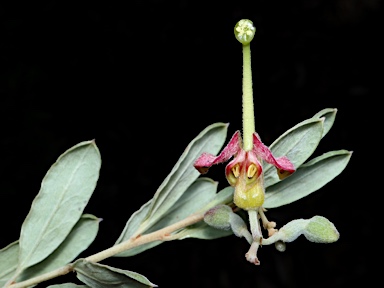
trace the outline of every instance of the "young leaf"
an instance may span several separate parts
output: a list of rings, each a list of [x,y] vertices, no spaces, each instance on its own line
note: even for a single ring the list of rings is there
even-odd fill
[[[302,164],[313,154],[321,139],[323,132],[323,127],[324,119],[310,118],[296,125],[292,128],[288,130],[272,143],[270,148],[275,157],[287,156],[297,169]],[[268,163],[265,163],[264,175],[265,179],[265,188],[279,182],[281,182],[274,166]]]
[[[141,228],[144,231],[158,221],[168,211],[187,189],[200,175],[193,165],[194,161],[204,152],[215,154],[219,152],[225,141],[227,133],[228,124],[220,123],[215,123],[206,128],[195,138],[190,142],[168,176],[164,180],[157,190],[151,202],[148,214]]]
[[[325,108],[314,115],[312,118],[318,119],[323,118],[325,118],[324,123],[324,127],[323,131],[322,138],[327,134],[333,125],[336,117],[337,109],[335,108]]]
[[[2,249],[0,251],[0,287],[3,287],[14,274],[16,270],[18,261],[19,246],[18,242],[18,240],[11,243]]]
[[[99,151],[94,141],[85,141],[74,146],[61,155],[48,171],[42,182],[40,191],[33,201],[31,208],[21,228],[19,261],[18,272],[37,263],[44,259],[49,255],[62,243],[81,216],[85,207],[95,188],[99,175],[101,160]]]
[[[89,262],[83,259],[78,259],[74,264],[74,269],[77,273],[77,278],[84,283],[93,288],[107,288],[109,287],[134,288],[157,287],[158,286],[152,283],[144,276],[138,273],[130,271],[120,269],[97,263]]]
[[[203,177],[197,179],[179,199],[171,209],[156,223],[145,231],[142,232],[146,234],[161,229],[185,218],[200,209],[215,197],[217,188],[217,182],[215,182],[209,178]],[[156,241],[150,243],[144,244],[121,253],[115,256],[122,257],[132,256],[154,247],[164,242],[161,241]],[[119,237],[119,242],[116,242],[116,244],[120,243],[131,238],[133,234],[124,234]],[[125,231],[133,231],[126,227]],[[131,221],[128,221],[129,224]]]
[[[18,282],[26,280],[53,270],[63,266],[71,262],[93,242],[97,234],[99,227],[100,219],[90,214],[83,214],[68,236],[54,252],[41,262],[27,269],[23,272],[18,280]]]
[[[115,244],[116,245],[129,239],[133,237],[137,236],[138,233],[134,233],[139,230],[140,225],[144,222],[148,213],[151,203],[152,199],[151,199],[140,207],[140,209],[133,213],[127,222],[124,229],[117,240]],[[124,256],[121,254],[117,255],[120,256]]]
[[[264,208],[273,208],[288,204],[302,198],[319,189],[336,177],[345,169],[351,157],[352,152],[345,150],[338,150],[325,153],[322,155],[313,159],[304,165],[301,165],[297,171],[289,177],[278,183],[272,186],[267,187],[265,197]]]

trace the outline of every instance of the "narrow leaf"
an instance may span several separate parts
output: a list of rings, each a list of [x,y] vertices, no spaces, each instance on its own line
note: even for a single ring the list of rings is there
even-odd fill
[[[333,125],[336,117],[337,109],[335,108],[325,108],[314,115],[312,118],[318,119],[323,118],[325,118],[324,123],[323,135],[321,136],[323,137],[327,134]]]
[[[126,270],[124,270],[97,263],[89,262],[83,259],[80,259],[74,263],[74,269],[77,273],[77,278],[84,283],[93,288],[106,288],[110,287],[133,288],[156,287],[158,286],[152,283],[144,276],[138,273]]]
[[[291,162],[292,162],[296,169],[306,161],[313,153],[317,147],[321,139],[323,132],[323,126],[324,118],[320,119],[312,118],[304,121],[296,125],[292,128],[288,130],[272,143],[270,148],[275,157],[287,156]],[[264,166],[265,187],[270,186],[280,181],[274,166],[266,162]]]
[[[3,287],[7,282],[14,274],[16,270],[18,261],[19,246],[18,241],[16,241],[11,243],[2,249],[0,251],[0,287]]]
[[[181,240],[188,238],[195,238],[200,239],[211,240],[228,236],[233,234],[232,230],[231,229],[227,230],[223,230],[215,228],[210,226],[204,222],[199,222],[186,228],[177,233],[179,237],[177,238]]]
[[[99,227],[100,219],[90,214],[83,214],[80,219],[63,242],[54,252],[41,262],[25,270],[17,281],[19,282],[43,274],[65,265],[71,262],[93,242],[96,237]]]
[[[217,189],[217,184],[218,183],[209,178],[204,177],[196,179],[196,180],[179,199],[168,213],[162,218],[153,226],[147,232],[152,232],[173,224],[179,221],[196,212],[202,208],[215,198]]]
[[[123,231],[117,240],[115,244],[116,245],[138,235],[136,235],[140,233],[134,233],[138,231],[140,226],[144,221],[149,210],[151,203],[152,199],[142,205],[140,209],[133,213],[127,222]],[[120,254],[116,256],[123,256],[123,254]]]
[[[201,209],[197,212],[204,212],[215,206],[222,204],[229,204],[233,202],[234,187],[230,186],[227,186],[227,187],[219,191],[211,201]]]
[[[263,207],[267,208],[273,208],[288,204],[300,199],[319,189],[336,177],[345,169],[351,157],[352,152],[345,150],[339,150],[337,151],[331,151],[313,159],[299,168],[294,174],[282,181],[272,186],[269,186],[266,190],[265,201]]]
[[[62,243],[79,219],[95,188],[99,175],[101,160],[99,151],[94,141],[85,141],[74,146],[61,155],[48,171],[42,182],[40,191],[33,201],[31,208],[21,228],[20,241],[19,270],[29,267],[39,262],[44,259],[49,255]]]
[[[196,159],[204,152],[215,154],[219,152],[225,141],[227,133],[228,124],[220,123],[215,123],[206,128],[195,138],[190,142],[170,173],[161,184],[152,199],[146,221],[142,228],[143,230],[155,223],[168,211],[187,189],[200,175],[193,165]]]
[[[218,238],[225,237],[232,234],[232,230],[226,231],[217,229],[208,225],[203,221],[195,224],[187,227],[181,230],[177,234],[179,239],[191,238],[206,239],[214,239]],[[218,205],[223,204],[228,204],[232,203],[233,199],[234,187],[228,186],[218,192],[214,198],[205,206],[198,211],[203,212],[208,210]]]
[[[197,179],[179,199],[166,215],[165,215],[156,223],[145,231],[143,233],[147,234],[173,224],[185,218],[200,209],[215,197],[217,188],[217,182],[215,182],[209,178],[203,177]],[[131,249],[118,254],[115,256],[122,257],[133,256],[163,243],[163,241],[155,241]],[[121,235],[117,244],[129,239],[133,236],[131,235]],[[129,228],[124,230],[129,231]]]

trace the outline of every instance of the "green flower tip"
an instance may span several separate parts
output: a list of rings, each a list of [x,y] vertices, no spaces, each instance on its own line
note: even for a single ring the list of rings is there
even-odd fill
[[[247,19],[243,19],[238,22],[237,23],[234,28],[234,33],[237,40],[244,45],[246,45],[250,43],[254,37],[256,31],[256,27],[253,24],[253,22]]]

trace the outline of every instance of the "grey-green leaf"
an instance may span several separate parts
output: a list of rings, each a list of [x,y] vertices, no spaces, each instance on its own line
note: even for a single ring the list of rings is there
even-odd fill
[[[296,125],[292,128],[288,130],[272,143],[270,148],[275,157],[287,156],[291,162],[292,162],[296,169],[306,161],[313,153],[317,147],[323,135],[323,127],[324,119],[310,118]],[[275,166],[265,162],[264,168],[265,188],[279,182],[280,180],[277,174]]]
[[[179,199],[166,215],[162,218],[146,232],[152,232],[173,224],[181,220],[196,212],[203,207],[209,203],[215,198],[217,190],[217,185],[218,183],[209,178],[204,177],[196,179],[196,180]]]
[[[74,263],[74,269],[77,273],[77,278],[84,283],[93,288],[106,288],[110,287],[133,288],[156,287],[158,286],[152,283],[144,276],[138,273],[126,270],[124,270],[97,263],[89,262],[83,259],[80,259]]]
[[[197,223],[192,225],[184,229],[177,233],[178,237],[180,240],[188,238],[195,238],[200,239],[211,240],[228,236],[233,234],[232,230],[224,230],[215,228],[210,226],[204,222],[199,222]]]
[[[216,123],[209,126],[199,133],[199,135],[190,142],[169,174],[158,188],[151,202],[148,214],[141,228],[143,232],[149,227],[150,227],[166,214],[169,210],[187,189],[200,175],[198,171],[194,168],[193,164],[198,157],[204,152],[213,154],[217,154],[223,145],[226,138],[228,125],[224,123]]]
[[[352,152],[345,150],[339,150],[337,151],[331,151],[313,159],[299,168],[294,174],[280,182],[272,186],[269,186],[266,190],[265,201],[263,207],[267,208],[273,208],[288,204],[300,199],[319,189],[339,175],[346,167],[351,157]]]
[[[18,261],[19,246],[18,241],[16,241],[11,243],[5,247],[0,250],[0,287],[3,287],[11,277],[12,277],[16,270]]]
[[[217,183],[209,178],[203,177],[197,179],[179,199],[166,215],[156,223],[145,231],[145,233],[150,233],[152,232],[173,224],[181,220],[194,213],[212,200],[216,195]],[[154,247],[162,243],[162,241],[155,241],[131,249],[118,254],[117,257],[123,257],[132,256]],[[120,243],[132,237],[132,234],[120,235],[119,241],[116,244]],[[130,231],[130,229],[126,227],[125,231]]]
[[[83,214],[68,236],[54,252],[41,262],[27,269],[23,272],[18,280],[19,282],[48,272],[63,266],[71,262],[93,242],[98,232],[100,219],[91,214]]]
[[[140,209],[133,213],[127,222],[124,229],[121,234],[117,240],[115,244],[116,245],[125,241],[133,237],[137,236],[137,230],[138,232],[140,226],[145,219],[145,218],[148,213],[151,203],[152,199],[142,205]],[[127,252],[129,252],[130,251],[125,251],[114,256],[123,256],[121,257],[131,256],[131,254]]]
[[[202,221],[195,224],[180,230],[177,234],[179,239],[191,238],[206,239],[214,239],[229,236],[227,235],[232,235],[232,230],[228,230],[228,231],[217,229],[208,225],[203,221]],[[228,204],[232,203],[233,199],[234,187],[229,186],[219,191],[211,201],[201,209],[198,211],[203,212],[208,210],[211,208],[221,204]]]
[[[44,259],[49,255],[62,243],[81,216],[96,186],[101,165],[101,159],[99,151],[93,140],[79,143],[71,148],[61,155],[48,171],[42,182],[40,191],[33,201],[31,208],[22,226],[20,237],[19,270],[29,267],[39,262]]]
[[[332,127],[334,123],[336,117],[337,109],[335,108],[325,108],[314,115],[312,118],[318,119],[323,118],[325,118],[324,123],[323,135],[321,136],[323,137],[327,134]]]
[[[79,285],[72,283],[62,283],[64,284],[61,284],[51,285],[46,288],[86,288],[91,286],[83,285]]]

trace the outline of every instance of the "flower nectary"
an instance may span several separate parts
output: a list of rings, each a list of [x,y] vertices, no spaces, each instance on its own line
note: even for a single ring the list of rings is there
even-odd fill
[[[264,188],[262,184],[262,179],[261,175],[262,171],[262,167],[254,152],[252,151],[248,151],[240,150],[238,154],[226,167],[226,177],[230,185],[235,187],[234,200],[235,205],[246,210],[261,207],[264,201]]]

